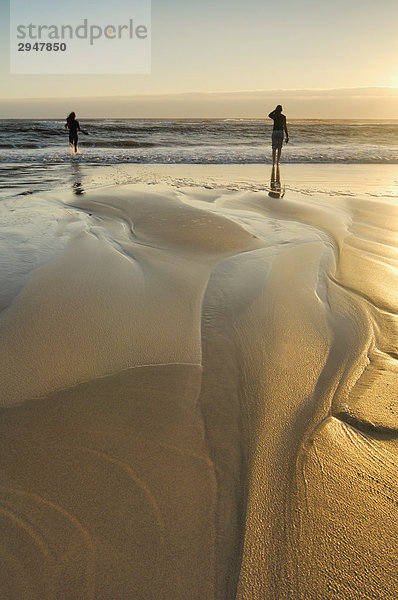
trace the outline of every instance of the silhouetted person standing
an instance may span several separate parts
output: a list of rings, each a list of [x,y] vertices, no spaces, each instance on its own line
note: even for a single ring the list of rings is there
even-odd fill
[[[279,165],[281,155],[282,147],[283,143],[284,133],[286,134],[286,138],[285,142],[287,145],[289,138],[287,127],[286,116],[282,114],[282,106],[278,105],[268,116],[274,121],[272,136],[273,164],[274,166],[276,161]]]
[[[75,154],[78,150],[78,131],[81,131],[79,123],[76,119],[76,114],[72,111],[67,118],[65,128],[69,129],[69,143],[72,149],[74,147]]]

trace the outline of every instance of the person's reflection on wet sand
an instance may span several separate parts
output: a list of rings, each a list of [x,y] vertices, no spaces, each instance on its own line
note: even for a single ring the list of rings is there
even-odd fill
[[[85,193],[85,191],[82,184],[82,177],[79,162],[74,160],[72,163],[72,178],[71,176],[72,184],[72,190],[75,195],[81,195]]]
[[[279,163],[277,166],[273,165],[272,168],[271,174],[270,189],[268,195],[274,198],[282,198],[285,193],[285,188],[281,186],[280,171]]]

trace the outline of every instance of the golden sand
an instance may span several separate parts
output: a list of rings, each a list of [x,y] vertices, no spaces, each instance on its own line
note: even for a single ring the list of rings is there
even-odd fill
[[[392,599],[398,596],[397,549],[398,460],[396,235],[398,212],[391,199],[287,193],[283,199],[261,192],[152,185],[124,185],[89,192],[78,198],[62,197],[64,214],[58,220],[56,234],[65,240],[64,249],[31,273],[0,316],[1,399],[1,600],[162,600],[255,600]]]

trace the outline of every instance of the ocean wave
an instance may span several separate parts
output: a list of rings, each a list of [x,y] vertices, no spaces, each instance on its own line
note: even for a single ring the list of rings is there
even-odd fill
[[[130,140],[112,140],[108,141],[104,140],[95,140],[91,141],[83,140],[82,147],[114,148],[148,148],[153,147],[157,145],[156,143],[140,141]]]
[[[37,149],[43,147],[37,143],[28,143],[26,142],[13,144],[11,143],[6,143],[0,142],[0,149],[14,149],[18,148],[23,149]]]
[[[66,152],[35,154],[22,153],[10,155],[10,151],[15,149],[0,147],[0,165],[6,165],[10,162],[24,164],[59,164],[73,160],[88,164],[100,164],[107,165],[124,163],[143,164],[246,164],[272,164],[272,156],[269,152],[256,156],[248,156],[242,155],[238,156],[194,155],[183,154],[171,155],[166,153],[139,153],[134,154],[126,152],[113,153],[107,152],[100,153],[92,152],[87,152],[82,147],[79,155],[72,155]],[[398,155],[388,157],[384,156],[369,156],[365,157],[351,156],[343,156],[331,157],[319,155],[290,155],[284,154],[283,162],[289,164],[398,164]],[[87,148],[87,150],[101,149],[101,146]],[[32,150],[40,150],[40,148],[32,148]]]
[[[171,119],[167,120],[147,119],[108,119],[104,120],[82,119],[80,124],[90,135],[80,135],[80,161],[98,164],[114,164],[119,162],[173,164],[243,164],[269,163],[271,159],[271,121],[236,119]],[[290,142],[283,150],[283,162],[291,163],[398,164],[398,122],[373,123],[338,121],[309,121],[301,120],[289,123]],[[61,163],[70,159],[68,144],[68,132],[64,129],[65,120],[35,121],[2,120],[0,124],[0,162]]]

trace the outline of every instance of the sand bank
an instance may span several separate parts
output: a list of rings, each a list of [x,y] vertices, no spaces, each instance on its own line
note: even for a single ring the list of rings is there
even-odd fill
[[[36,252],[30,271],[24,256],[15,256],[16,269],[3,296],[4,308],[0,315],[1,396],[1,488],[3,597],[8,599],[115,598],[192,600],[362,598],[390,599],[397,595],[396,576],[398,414],[397,381],[396,207],[389,196],[321,194],[288,189],[282,199],[269,196],[266,191],[198,187],[183,174],[177,186],[138,184],[111,186],[77,195],[48,196],[45,200],[53,215],[35,242]]]

